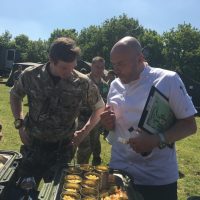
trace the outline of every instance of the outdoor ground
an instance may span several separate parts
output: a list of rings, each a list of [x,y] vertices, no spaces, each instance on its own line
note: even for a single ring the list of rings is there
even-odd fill
[[[189,197],[194,196],[200,196],[200,128],[199,130],[200,124],[200,118],[198,117],[196,118],[198,125],[198,133],[188,138],[176,143],[178,160],[180,173],[182,178],[178,179],[178,194],[179,200],[185,200]],[[3,125],[3,129],[4,137],[2,141],[0,141],[0,149],[7,150],[13,150],[18,151],[21,143],[17,132],[13,125],[13,119],[10,108],[9,101],[9,92],[10,88],[6,87],[2,82],[0,85],[0,120]],[[106,141],[102,139],[102,152],[103,164],[107,164],[109,162],[110,152],[110,145],[106,143]],[[23,106],[25,111],[28,109],[27,106]],[[23,103],[26,104],[26,99]]]

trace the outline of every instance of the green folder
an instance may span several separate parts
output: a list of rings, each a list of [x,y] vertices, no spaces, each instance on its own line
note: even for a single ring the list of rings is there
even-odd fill
[[[152,86],[148,97],[142,114],[139,123],[138,127],[151,134],[155,134],[162,133],[169,129],[175,122],[176,118],[169,104],[168,98],[163,94],[154,86]]]

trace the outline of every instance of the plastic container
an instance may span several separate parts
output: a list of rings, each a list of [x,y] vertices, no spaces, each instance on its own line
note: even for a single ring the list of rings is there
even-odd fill
[[[9,192],[10,186],[16,182],[16,172],[19,165],[20,159],[21,161],[22,155],[19,153],[14,151],[10,151],[0,150],[0,161],[1,165],[0,170],[0,199],[2,200],[7,199],[7,195]]]

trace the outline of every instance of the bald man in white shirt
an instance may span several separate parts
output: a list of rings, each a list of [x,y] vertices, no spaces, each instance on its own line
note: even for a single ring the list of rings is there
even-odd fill
[[[140,43],[136,38],[128,36],[118,41],[112,48],[110,56],[114,71],[118,77],[111,84],[108,95],[107,106],[105,110],[101,115],[101,122],[106,129],[110,130],[109,138],[113,138],[110,142],[112,146],[110,165],[111,168],[121,170],[127,173],[134,178],[134,186],[136,190],[140,192],[145,200],[177,200],[177,188],[178,170],[175,145],[170,147],[168,145],[164,148],[158,148],[164,144],[171,144],[195,133],[197,129],[194,115],[197,111],[195,109],[190,97],[187,93],[184,85],[180,78],[176,72],[166,70],[158,68],[152,68],[145,62]],[[164,94],[169,99],[169,104],[177,120],[173,126],[163,133],[156,135],[151,135],[138,129],[138,124],[144,108],[149,93],[152,86],[154,86]],[[128,130],[131,126],[138,130],[139,134],[131,134]],[[124,138],[128,140],[128,144],[119,143],[119,137]],[[146,152],[152,152],[147,156],[141,156]]]

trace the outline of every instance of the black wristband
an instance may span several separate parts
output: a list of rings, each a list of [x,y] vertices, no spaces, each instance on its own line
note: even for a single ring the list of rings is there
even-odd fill
[[[23,124],[24,120],[22,119],[15,119],[14,124],[15,128],[18,129],[19,129],[24,126],[24,122]]]

